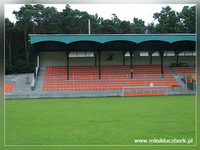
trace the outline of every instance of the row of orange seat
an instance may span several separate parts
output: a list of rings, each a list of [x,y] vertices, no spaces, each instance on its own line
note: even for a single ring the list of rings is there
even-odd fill
[[[43,91],[48,91],[83,90],[111,90],[122,89],[123,87],[138,86],[149,86],[150,83],[153,82],[155,86],[166,86],[171,89],[175,85],[179,86],[179,84],[173,76],[169,73],[164,66],[164,70],[165,78],[160,78],[161,74],[160,73],[160,65],[134,65],[133,69],[134,79],[130,78],[130,65],[123,66],[119,65],[107,65],[109,66],[104,65],[102,68],[102,80],[99,80],[98,75],[98,66],[70,66],[70,80],[67,80],[67,75],[66,66],[46,66],[46,72],[43,85]]]
[[[6,92],[12,92],[15,86],[15,83],[5,83],[5,89],[4,87],[5,91]]]
[[[193,73],[194,74],[195,73],[195,69],[192,67],[173,67],[173,69],[178,75],[182,76],[185,74],[183,73],[189,74]]]

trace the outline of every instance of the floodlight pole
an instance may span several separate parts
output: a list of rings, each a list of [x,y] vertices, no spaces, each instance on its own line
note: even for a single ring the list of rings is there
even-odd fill
[[[91,28],[90,19],[88,19],[88,33],[90,36],[91,32]]]

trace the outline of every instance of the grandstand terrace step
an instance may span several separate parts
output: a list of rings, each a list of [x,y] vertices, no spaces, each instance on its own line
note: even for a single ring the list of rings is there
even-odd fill
[[[98,66],[69,66],[70,74],[70,80],[67,80],[67,73],[66,66],[47,66],[45,72],[42,91],[66,91],[89,90],[120,90],[124,87],[139,86],[149,86],[152,81],[155,86],[166,86],[169,88],[176,87],[180,87],[179,83],[176,80],[167,70],[164,66],[164,70],[165,78],[160,78],[161,74],[160,73],[160,65],[134,65],[133,70],[133,79],[131,79],[130,71],[130,66],[128,65],[123,66],[117,65],[103,65],[101,68],[102,78],[103,79],[99,80],[99,70]]]
[[[195,72],[195,68],[191,67],[173,67],[173,69],[178,75],[182,76],[185,74],[183,73],[190,74],[194,74]]]
[[[40,67],[40,69],[38,73],[38,76],[36,82],[35,90],[33,91],[42,91],[43,90],[42,86],[43,87],[44,78],[45,76],[46,68],[42,67]]]

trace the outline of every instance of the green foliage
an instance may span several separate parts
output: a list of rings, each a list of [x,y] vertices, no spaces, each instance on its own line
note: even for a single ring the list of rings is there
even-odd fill
[[[141,33],[139,34],[145,33],[145,22],[142,20],[137,18],[133,18],[133,23],[131,25],[133,33]]]
[[[181,28],[182,32],[187,33],[195,33],[196,31],[195,32],[196,28],[195,30],[196,24],[196,7],[194,6],[189,8],[188,6],[184,6],[184,7],[181,12],[180,12],[178,16],[180,20]]]
[[[45,99],[13,100],[6,100],[5,103],[6,108],[5,113],[5,132],[5,144],[12,145],[136,145],[133,140],[136,139],[150,139],[159,138],[173,139],[175,138],[180,139],[184,138],[187,139],[192,138],[195,142],[195,96],[188,95],[190,96],[162,96],[140,97],[121,97],[87,98],[74,98],[52,99]]]
[[[113,20],[105,19],[107,20],[104,20],[101,22],[100,31],[102,34],[117,34],[118,32],[117,27],[115,23],[116,22],[111,21]]]
[[[145,33],[149,34],[154,33],[155,33],[155,28],[156,30],[154,23],[150,23],[144,28],[146,28]]]
[[[163,7],[160,13],[154,13],[153,18],[158,21],[158,25],[157,23],[155,30],[155,33],[195,33],[196,17],[196,7],[194,6],[189,8],[188,6],[184,6],[184,7],[180,13],[176,12],[175,11],[170,8],[172,7],[166,6],[168,7]]]
[[[11,64],[7,61],[5,63],[5,74],[13,74],[17,73],[15,66]]]
[[[178,25],[179,19],[176,12],[175,11],[170,8],[172,7],[166,6],[168,7],[163,7],[161,12],[159,13],[154,13],[154,14],[153,18],[159,22],[156,26],[156,33],[176,33],[178,29]]]
[[[25,60],[21,59],[17,59],[17,60],[12,63],[14,64],[11,64],[7,62],[5,64],[5,73],[8,74],[22,73],[26,73],[33,72],[33,64],[30,64],[28,65]]]
[[[24,73],[33,72],[33,64],[30,64],[28,65],[25,60],[21,59],[18,59],[13,63],[15,67],[17,72],[20,73]]]
[[[122,21],[121,23],[120,21],[119,28],[120,29],[118,29],[121,34],[130,34],[132,32],[131,29],[130,22],[128,21]]]

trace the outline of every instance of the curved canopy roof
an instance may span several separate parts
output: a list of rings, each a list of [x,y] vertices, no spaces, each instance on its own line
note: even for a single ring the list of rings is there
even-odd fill
[[[133,42],[138,43],[150,40],[158,40],[167,42],[172,43],[172,42],[188,40],[195,41],[195,37],[197,37],[193,34],[96,34],[92,35],[84,34],[29,34],[31,44],[44,41],[55,41],[62,42],[68,44],[72,42],[83,41],[92,41],[102,43],[118,40],[122,40],[129,41]]]
[[[102,50],[107,51],[111,50],[120,51],[147,50],[160,50],[161,48],[165,50],[173,50],[175,51],[179,49],[184,47],[184,50],[188,49],[192,51],[195,50],[195,46],[196,36],[195,34],[96,34],[92,35],[84,34],[29,34],[30,42],[34,47],[38,51],[43,51],[47,50],[49,51],[54,50],[61,51],[65,50],[66,51],[86,51],[84,50],[93,51],[100,51]],[[183,44],[185,46],[180,46]]]

